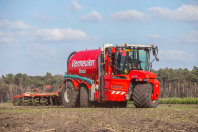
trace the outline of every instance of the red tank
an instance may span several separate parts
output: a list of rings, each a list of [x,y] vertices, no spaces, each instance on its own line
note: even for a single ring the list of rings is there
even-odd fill
[[[68,69],[68,74],[74,75],[78,75],[82,77],[85,76],[89,78],[95,79],[98,74],[98,58],[101,52],[101,49],[97,49],[93,50],[90,50],[80,51],[74,54],[71,58],[69,62]]]

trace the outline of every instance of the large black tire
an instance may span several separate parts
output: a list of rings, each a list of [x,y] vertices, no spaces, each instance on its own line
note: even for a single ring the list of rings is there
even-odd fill
[[[153,87],[151,84],[138,84],[140,85],[136,85],[134,89],[133,95],[132,98],[133,96],[133,101],[136,108],[156,108],[158,106],[159,98],[157,100],[153,101],[151,99],[151,95]]]
[[[91,107],[91,101],[89,101],[89,92],[87,88],[83,87],[81,87],[80,90],[80,107]]]
[[[62,94],[62,101],[63,105],[67,108],[74,108],[76,105],[77,97],[79,93],[79,92],[77,89],[76,91],[72,82],[68,81],[69,82],[65,82],[67,83],[63,85]]]

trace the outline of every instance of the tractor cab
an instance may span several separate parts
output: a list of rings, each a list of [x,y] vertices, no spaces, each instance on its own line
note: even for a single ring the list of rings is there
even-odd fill
[[[127,74],[132,70],[137,70],[150,71],[152,66],[150,60],[150,54],[152,50],[154,55],[156,60],[158,61],[157,54],[158,50],[156,46],[154,49],[154,45],[149,46],[145,45],[138,45],[126,44],[124,45],[119,45],[116,47],[115,56],[115,65],[114,63],[115,69],[115,74]]]

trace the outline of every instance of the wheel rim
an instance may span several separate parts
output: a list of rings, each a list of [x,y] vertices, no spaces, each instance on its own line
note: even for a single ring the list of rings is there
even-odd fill
[[[66,89],[64,94],[64,98],[67,103],[70,102],[71,98],[71,90],[70,89]]]

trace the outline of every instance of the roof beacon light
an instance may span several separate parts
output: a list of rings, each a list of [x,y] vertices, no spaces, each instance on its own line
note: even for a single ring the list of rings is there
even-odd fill
[[[127,43],[123,44],[126,46],[127,46]]]
[[[154,47],[154,44],[150,45],[153,47]]]

